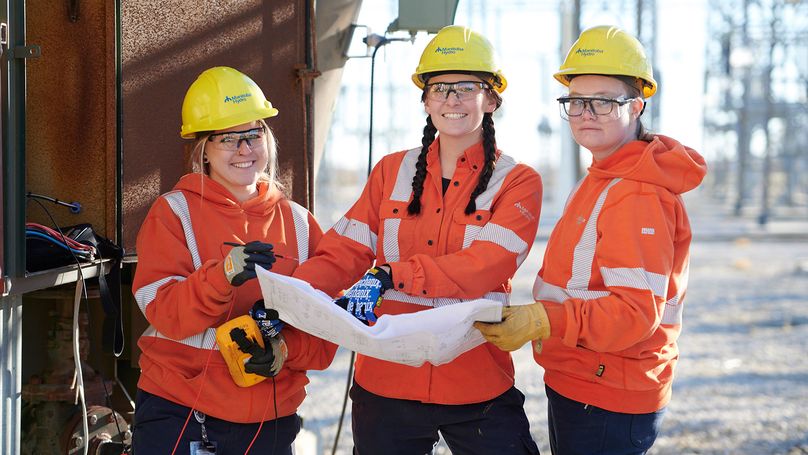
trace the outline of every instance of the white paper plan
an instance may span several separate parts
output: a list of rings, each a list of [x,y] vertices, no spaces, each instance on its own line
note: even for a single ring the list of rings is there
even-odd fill
[[[266,307],[277,309],[282,320],[303,331],[346,348],[371,357],[417,367],[426,362],[436,365],[447,363],[463,353],[483,343],[485,338],[472,325],[474,321],[494,322],[501,320],[502,304],[493,300],[480,299],[407,314],[391,315],[382,315],[373,326],[368,327],[334,303],[330,297],[301,280],[267,271],[256,266],[258,277]]]

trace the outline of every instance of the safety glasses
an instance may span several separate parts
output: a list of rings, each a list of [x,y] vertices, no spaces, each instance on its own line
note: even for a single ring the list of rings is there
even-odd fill
[[[483,82],[475,81],[459,81],[452,83],[446,83],[442,82],[426,84],[425,87],[427,98],[433,101],[443,102],[448,99],[449,93],[454,93],[459,101],[464,101],[475,97],[484,90],[490,89],[489,85]]]
[[[620,107],[631,102],[637,98],[631,98],[625,99],[621,98],[617,99],[604,97],[588,97],[567,96],[558,98],[560,114],[563,119],[567,120],[571,117],[580,117],[586,109],[594,116],[603,116],[612,114],[616,105],[617,107],[617,118],[621,115]]]
[[[264,141],[265,132],[263,127],[260,127],[242,131],[236,131],[212,134],[208,137],[208,141],[213,143],[218,148],[224,150],[233,152],[238,150],[242,142],[246,142],[247,146],[251,149],[257,149],[265,146],[265,139]]]

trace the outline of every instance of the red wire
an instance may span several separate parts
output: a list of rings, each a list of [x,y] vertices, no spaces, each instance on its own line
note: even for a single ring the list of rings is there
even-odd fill
[[[264,411],[263,411],[260,424],[255,434],[250,443],[246,449],[243,455],[247,455],[257,438],[262,428],[265,419],[266,413],[269,407],[270,400],[267,400]],[[273,388],[272,401],[276,403],[276,398],[275,379],[276,378],[272,377],[273,384]],[[275,421],[278,417],[277,414],[277,409],[275,409]],[[274,445],[276,441],[273,441],[273,447]]]
[[[45,232],[47,234],[57,239],[61,239],[65,243],[72,248],[81,250],[86,251],[94,252],[95,248],[93,246],[84,244],[77,241],[69,237],[64,236],[59,232],[49,227],[36,223],[31,222],[27,222],[25,227],[32,227]]]
[[[174,455],[180,442],[192,414],[200,397],[206,381],[206,375],[211,357],[218,343],[214,340],[214,344],[208,355],[203,371],[199,390],[192,406],[190,409],[183,426],[172,451],[170,455]],[[234,303],[232,300],[225,320],[229,321],[233,309]]]

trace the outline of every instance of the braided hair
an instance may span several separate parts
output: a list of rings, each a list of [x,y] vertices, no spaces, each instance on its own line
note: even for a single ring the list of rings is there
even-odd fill
[[[437,130],[432,121],[430,116],[426,116],[426,125],[423,130],[422,147],[416,165],[416,172],[413,178],[412,186],[413,190],[413,198],[407,208],[409,215],[419,214],[421,209],[421,203],[420,199],[423,192],[423,185],[427,174],[426,167],[427,169],[426,158],[429,147],[434,140]]]
[[[492,113],[485,113],[482,122],[482,136],[485,161],[477,185],[470,196],[469,201],[464,211],[466,215],[473,213],[476,209],[476,198],[485,191],[495,168],[496,158],[496,148],[495,131]],[[421,198],[426,177],[426,158],[429,147],[434,140],[437,131],[429,115],[427,117],[422,139],[422,147],[416,163],[416,172],[412,180],[413,198],[407,208],[409,215],[416,215],[420,213],[421,207]],[[488,93],[494,98],[497,108],[501,107],[502,99],[499,93],[489,88]],[[484,81],[490,81],[492,76],[486,73],[469,72]],[[426,98],[426,87],[421,98],[423,103]],[[464,73],[461,71],[448,71],[445,73]],[[425,82],[428,82],[429,77],[425,77]]]
[[[476,210],[476,198],[485,191],[496,165],[496,150],[495,131],[493,119],[491,113],[485,113],[482,122],[482,134],[484,154],[484,164],[477,185],[471,194],[469,201],[464,211],[467,216]]]

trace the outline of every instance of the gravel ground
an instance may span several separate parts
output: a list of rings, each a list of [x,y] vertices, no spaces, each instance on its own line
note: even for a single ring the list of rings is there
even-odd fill
[[[808,240],[789,237],[748,239],[724,234],[693,243],[689,290],[685,303],[684,330],[680,340],[681,357],[676,373],[673,398],[663,424],[662,432],[651,452],[657,454],[808,454],[808,414],[805,410],[808,395],[808,298]],[[331,454],[344,393],[350,353],[341,349],[328,371],[310,373],[309,396],[300,409],[305,428],[317,435],[320,454]],[[517,386],[527,396],[526,407],[533,435],[543,453],[549,454],[545,398],[541,368],[532,359],[528,346],[514,353]],[[539,268],[546,241],[538,240],[514,281],[514,302],[529,301],[533,279]],[[350,401],[336,453],[351,454]],[[441,443],[434,453],[449,454]]]

